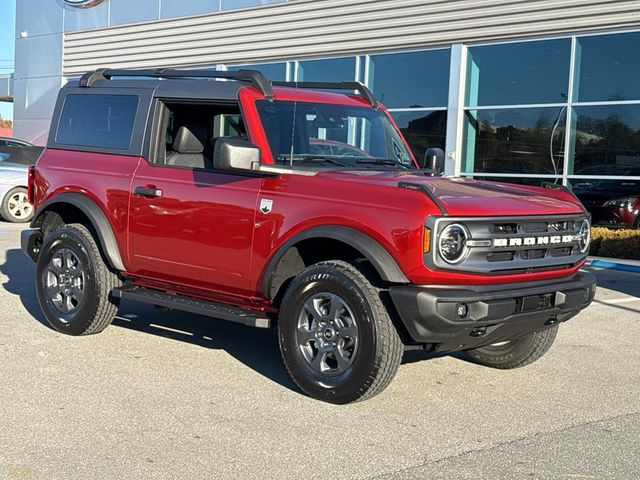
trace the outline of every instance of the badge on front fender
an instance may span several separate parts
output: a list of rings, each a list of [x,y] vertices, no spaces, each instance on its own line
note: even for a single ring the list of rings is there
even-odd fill
[[[261,199],[260,207],[260,211],[264,214],[269,214],[272,210],[273,204],[273,200],[269,199]]]

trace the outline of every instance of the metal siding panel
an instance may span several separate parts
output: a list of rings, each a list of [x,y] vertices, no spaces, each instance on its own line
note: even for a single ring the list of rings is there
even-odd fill
[[[85,31],[66,33],[64,41],[64,75],[73,75],[102,66],[133,68],[160,66],[193,66],[223,63],[248,63],[297,58],[305,58],[365,52],[406,49],[499,39],[524,37],[578,31],[616,28],[640,24],[640,2],[633,0],[586,1],[582,0],[405,0],[300,0],[291,2],[235,11],[216,13]]]

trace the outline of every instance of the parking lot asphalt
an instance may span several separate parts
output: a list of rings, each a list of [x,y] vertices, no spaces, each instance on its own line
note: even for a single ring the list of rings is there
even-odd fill
[[[384,393],[366,402],[345,406],[327,405],[303,396],[289,379],[279,357],[275,333],[133,303],[123,303],[116,321],[101,335],[79,338],[60,335],[46,326],[36,300],[33,284],[34,265],[19,251],[19,226],[1,223],[0,228],[0,410],[0,479],[299,479],[600,479],[638,479],[640,460],[640,274],[593,269],[600,285],[594,305],[562,326],[555,344],[547,355],[534,365],[508,372],[473,365],[455,356],[432,357],[420,352],[407,352],[397,377]]]

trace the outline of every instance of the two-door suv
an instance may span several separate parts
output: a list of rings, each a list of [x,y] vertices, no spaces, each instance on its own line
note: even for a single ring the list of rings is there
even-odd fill
[[[327,402],[346,403],[368,398],[382,391],[393,379],[406,348],[420,348],[430,352],[464,351],[469,360],[503,370],[529,364],[544,355],[556,337],[558,325],[585,308],[595,296],[594,276],[581,270],[589,248],[590,217],[578,200],[565,189],[507,185],[433,175],[432,158],[415,159],[390,115],[360,83],[272,83],[256,71],[223,72],[206,70],[96,70],[65,86],[59,93],[46,149],[30,172],[29,197],[36,209],[31,227],[22,233],[22,249],[37,263],[35,284],[41,308],[53,328],[69,335],[97,334],[111,323],[123,298],[264,328],[277,324],[280,348],[288,372],[305,393]]]

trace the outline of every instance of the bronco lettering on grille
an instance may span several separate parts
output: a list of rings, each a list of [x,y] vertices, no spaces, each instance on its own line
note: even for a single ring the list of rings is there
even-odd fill
[[[558,235],[554,236],[519,237],[509,238],[497,238],[493,240],[493,247],[515,247],[524,246],[547,245],[554,245],[569,244],[575,241],[576,239],[574,235]]]

